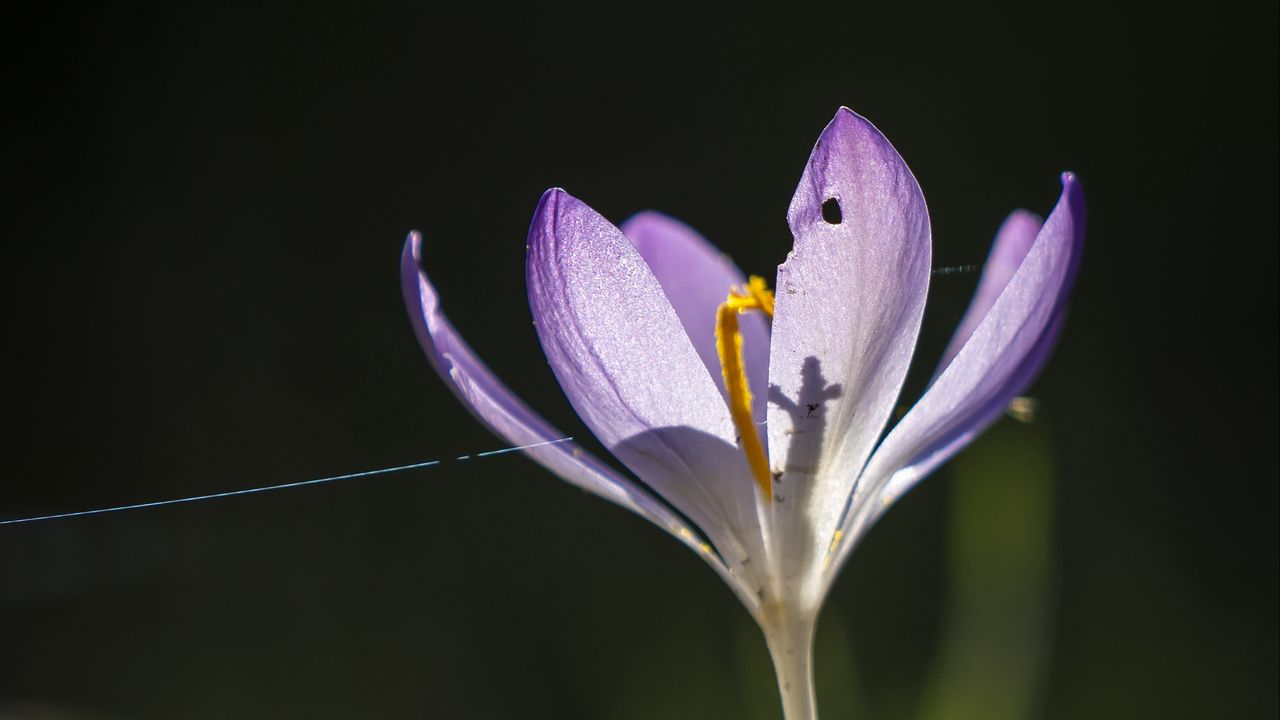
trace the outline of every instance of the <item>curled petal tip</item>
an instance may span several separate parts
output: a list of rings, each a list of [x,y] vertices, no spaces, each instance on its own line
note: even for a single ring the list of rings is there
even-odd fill
[[[416,284],[418,277],[422,271],[421,252],[422,236],[420,232],[415,230],[408,233],[403,248],[401,256],[402,282],[407,286],[411,282]]]
[[[580,202],[560,187],[553,187],[546,190],[540,198],[534,213],[533,227],[543,226],[549,229],[554,226],[555,220],[562,203]]]
[[[1084,199],[1083,194],[1082,185],[1077,174],[1071,171],[1066,171],[1061,174],[1061,181],[1063,186],[1064,192],[1073,204],[1082,207]]]
[[[406,248],[414,260],[420,262],[421,260],[421,253],[422,235],[420,231],[413,230],[409,232],[406,238]]]
[[[1066,171],[1061,174],[1063,189],[1063,201],[1067,203],[1071,210],[1071,215],[1075,226],[1076,244],[1082,244],[1085,218],[1085,200],[1082,185],[1078,177],[1074,172]]]
[[[549,188],[543,193],[540,199],[540,204],[565,198],[572,197],[562,188],[557,186]]]

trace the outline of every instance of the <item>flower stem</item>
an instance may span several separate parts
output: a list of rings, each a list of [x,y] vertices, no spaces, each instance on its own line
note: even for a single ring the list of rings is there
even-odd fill
[[[765,624],[764,631],[777,678],[785,720],[816,720],[817,712],[812,663],[815,619],[809,616],[797,618],[784,615]]]

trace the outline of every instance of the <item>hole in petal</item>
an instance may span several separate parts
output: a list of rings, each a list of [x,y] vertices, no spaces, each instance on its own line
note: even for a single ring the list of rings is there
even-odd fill
[[[842,223],[842,211],[838,199],[833,197],[826,200],[822,206],[822,215],[825,222],[835,225]]]

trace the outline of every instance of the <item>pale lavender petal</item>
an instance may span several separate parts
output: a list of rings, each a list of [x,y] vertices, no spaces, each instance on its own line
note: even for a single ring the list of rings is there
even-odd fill
[[[935,375],[940,374],[948,366],[979,324],[983,320],[1022,262],[1033,243],[1042,225],[1041,218],[1024,210],[1016,210],[1002,223],[982,272],[975,295],[944,352]]]
[[[1064,188],[1058,203],[1006,287],[947,368],[881,444],[859,480],[844,527],[844,543],[832,571],[885,508],[999,417],[1009,402],[1031,382],[1042,367],[1060,333],[1083,244],[1085,205],[1079,182],[1069,173],[1063,175]]]
[[[715,341],[715,322],[717,309],[724,301],[731,287],[745,285],[746,279],[731,259],[687,225],[660,213],[650,211],[637,214],[623,223],[621,229],[647,263],[660,284],[703,363],[724,395],[724,381]],[[741,316],[739,322],[744,341],[743,351],[748,380],[753,396],[753,414],[758,421],[764,421],[766,397],[769,347],[769,329],[764,314],[752,312]]]
[[[930,226],[925,202],[917,182],[897,152],[873,125],[843,107],[823,132],[812,153],[789,209],[788,221],[795,238],[795,248],[778,271],[770,364],[770,393],[768,420],[770,456],[775,473],[782,472],[776,490],[810,527],[814,546],[808,551],[825,553],[857,476],[895,405],[916,343],[930,275]]]
[[[755,507],[755,487],[743,455],[735,447],[735,436],[726,405],[649,266],[623,233],[580,201],[555,188],[543,195],[530,230],[526,277],[535,324],[549,363],[574,408],[600,441],[647,484],[697,524],[726,559],[734,562],[752,553],[760,537]]]
[[[566,436],[535,413],[509,390],[475,355],[440,310],[437,294],[421,267],[421,236],[413,232],[406,243],[402,256],[402,288],[416,334],[430,362],[467,409],[492,431],[513,445],[529,445],[557,440]],[[667,530],[695,549],[699,547],[697,537],[680,517],[638,484],[624,477],[585,451],[576,442],[557,442],[527,449],[525,453],[563,479],[635,512]]]

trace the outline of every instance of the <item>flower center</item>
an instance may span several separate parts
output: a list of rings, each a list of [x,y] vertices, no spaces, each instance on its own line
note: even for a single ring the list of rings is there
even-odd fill
[[[772,320],[774,305],[774,295],[762,277],[752,276],[745,287],[732,287],[725,302],[718,307],[716,319],[716,344],[726,388],[731,419],[740,438],[740,443],[754,477],[767,499],[772,500],[772,479],[765,451],[752,416],[752,395],[749,388],[743,356],[743,338],[739,328],[738,315],[750,311],[762,311]]]

